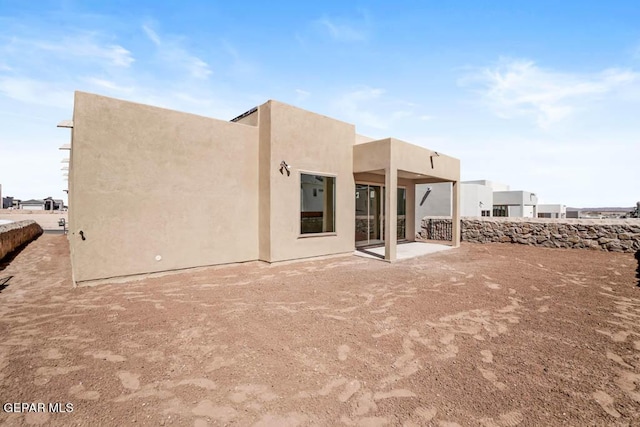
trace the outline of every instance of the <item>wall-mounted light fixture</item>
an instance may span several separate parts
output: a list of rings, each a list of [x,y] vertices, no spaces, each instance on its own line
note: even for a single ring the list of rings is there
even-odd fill
[[[430,156],[430,160],[432,169],[434,168],[433,159],[434,157],[438,157],[441,155],[437,152],[433,152],[432,156],[431,154]]]
[[[279,170],[281,174],[284,174],[285,169],[288,177],[289,175],[290,177],[290,170],[291,166],[289,165],[283,160],[284,161],[281,161]]]

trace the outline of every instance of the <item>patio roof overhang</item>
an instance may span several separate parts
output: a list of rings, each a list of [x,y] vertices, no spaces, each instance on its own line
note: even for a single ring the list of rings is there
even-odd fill
[[[366,172],[383,174],[386,169],[394,169],[398,171],[398,177],[427,183],[442,182],[457,182],[460,178],[460,160],[455,158],[393,138],[378,140],[354,145],[354,173],[361,173]]]
[[[445,182],[453,182],[453,214],[452,223],[453,245],[458,246],[460,241],[459,224],[460,219],[459,202],[460,160],[455,158],[393,138],[388,138],[353,145],[353,175],[364,174],[384,175],[384,183],[387,188],[396,188],[399,180],[407,180],[414,184]],[[385,260],[393,262],[396,258],[396,250],[397,240],[396,233],[391,231],[395,227],[385,227]],[[388,191],[385,200],[386,219],[391,224],[395,224],[397,220],[397,195],[395,191]],[[415,203],[411,206],[407,206],[407,210],[415,211]]]

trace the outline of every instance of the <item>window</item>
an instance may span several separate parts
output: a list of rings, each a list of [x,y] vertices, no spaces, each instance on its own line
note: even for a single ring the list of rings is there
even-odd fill
[[[504,205],[494,205],[493,208],[493,216],[496,217],[507,217],[508,215],[508,207]]]
[[[397,190],[397,239],[402,240],[406,238],[406,189],[398,187]]]
[[[482,210],[481,212],[481,216],[485,217],[489,217],[490,215],[490,211],[488,210]]]
[[[301,219],[300,230],[301,234],[324,233],[335,232],[335,184],[336,178],[327,176],[307,174],[301,174]]]

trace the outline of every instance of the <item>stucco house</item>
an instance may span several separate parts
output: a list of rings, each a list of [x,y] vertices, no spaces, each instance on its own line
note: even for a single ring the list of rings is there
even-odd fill
[[[511,190],[508,185],[486,180],[476,180],[472,181],[461,181],[460,186],[460,213],[462,217],[524,217],[535,218],[537,213],[538,199],[536,194],[528,191]],[[417,185],[417,196],[420,201],[416,213],[416,218],[444,216],[450,216],[452,211],[452,198],[451,183],[440,183],[439,184]]]
[[[44,210],[45,208],[45,201],[40,199],[29,199],[31,200],[21,201],[19,207],[24,210]]]
[[[560,204],[540,204],[537,206],[538,218],[554,218],[563,219],[567,217],[567,209],[566,205]]]
[[[219,120],[76,91],[73,118],[59,126],[71,128],[69,172],[69,235],[74,282],[81,284],[110,278],[194,267],[261,260],[270,263],[303,258],[352,253],[357,245],[384,244],[386,261],[395,261],[397,242],[415,240],[415,184],[452,182],[454,245],[459,245],[458,185],[460,173],[460,160],[392,138],[373,140],[357,134],[354,125],[271,100],[229,121]]]

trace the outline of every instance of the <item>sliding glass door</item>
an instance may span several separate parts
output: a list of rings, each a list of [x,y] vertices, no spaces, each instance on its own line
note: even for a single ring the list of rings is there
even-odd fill
[[[382,187],[378,185],[356,184],[356,221],[355,240],[357,246],[369,245],[383,242],[383,210],[384,208]]]
[[[356,193],[355,238],[356,246],[360,246],[380,244],[384,243],[384,231],[385,223],[384,206],[385,188],[380,185],[356,184]],[[403,240],[406,238],[406,188],[397,187],[397,240]]]

